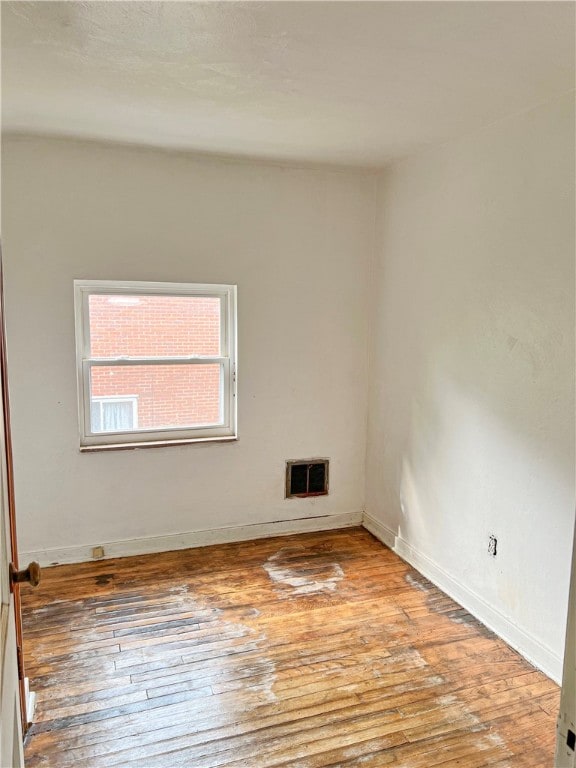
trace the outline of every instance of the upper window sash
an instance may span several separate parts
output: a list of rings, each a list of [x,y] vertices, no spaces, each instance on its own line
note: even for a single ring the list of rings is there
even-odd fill
[[[209,284],[201,284],[192,286],[188,289],[180,283],[146,283],[146,285],[124,281],[87,281],[75,280],[76,314],[81,313],[82,346],[81,351],[82,360],[90,360],[105,359],[92,356],[90,337],[90,314],[89,299],[91,295],[165,296],[195,297],[220,298],[220,356],[214,357],[215,361],[232,357],[234,353],[234,340],[232,336],[231,322],[234,310],[235,294],[235,286],[216,286]],[[161,356],[152,355],[141,359],[154,359]],[[112,359],[139,359],[120,356]],[[193,355],[189,359],[203,358],[205,356]],[[171,358],[175,360],[181,356],[175,356]],[[77,328],[80,325],[77,316]]]

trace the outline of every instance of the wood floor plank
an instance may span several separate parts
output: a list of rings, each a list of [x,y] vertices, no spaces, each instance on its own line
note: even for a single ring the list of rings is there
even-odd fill
[[[346,529],[45,569],[41,588],[23,594],[26,669],[38,697],[37,718],[26,741],[27,768],[106,768],[114,766],[146,768],[280,768],[457,768],[534,768],[552,764],[559,689],[464,610],[362,529]]]

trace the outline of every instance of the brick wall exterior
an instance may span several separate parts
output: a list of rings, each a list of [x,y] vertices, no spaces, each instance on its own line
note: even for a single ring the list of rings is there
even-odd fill
[[[207,297],[175,297],[153,296],[131,297],[91,295],[90,300],[90,321],[91,353],[93,357],[131,356],[218,355],[220,342],[220,303],[218,299]],[[131,395],[138,398],[138,427],[186,426],[218,422],[220,399],[220,371],[218,365],[183,365],[111,366],[92,369],[92,397]]]

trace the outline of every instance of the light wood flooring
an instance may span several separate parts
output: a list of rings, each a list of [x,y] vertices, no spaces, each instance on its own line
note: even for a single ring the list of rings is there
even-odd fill
[[[26,740],[27,767],[218,768],[329,768],[434,768],[552,768],[559,689],[445,595],[364,530],[356,528],[44,569],[41,587],[23,590],[26,669],[38,698],[36,720]]]

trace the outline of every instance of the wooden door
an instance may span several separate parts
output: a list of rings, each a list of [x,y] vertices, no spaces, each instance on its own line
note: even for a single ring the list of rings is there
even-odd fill
[[[572,562],[571,584],[570,588],[564,665],[562,690],[557,732],[557,744],[555,768],[574,768],[576,764],[576,528],[575,526]]]
[[[0,766],[15,768],[23,767],[23,734],[32,716],[31,707],[32,698],[28,694],[22,658],[22,633],[20,603],[20,581],[29,581],[37,585],[39,578],[39,569],[36,563],[30,565],[26,571],[19,571],[16,535],[13,470],[6,363],[6,351],[3,303],[2,258],[0,249],[0,494],[0,599]]]
[[[12,586],[10,572],[10,562],[17,566],[17,559],[13,513],[13,492],[11,488],[11,478],[12,468],[8,458],[10,452],[9,435],[6,424],[7,391],[5,373],[5,353],[3,311],[1,280],[1,252],[0,255],[0,392],[2,404],[0,420],[0,533],[2,537],[0,557],[1,621],[0,650],[1,697],[0,724],[0,766],[23,767],[22,727],[25,698],[24,694],[23,671],[19,674],[18,650],[21,646],[21,633],[19,591],[18,585]]]

